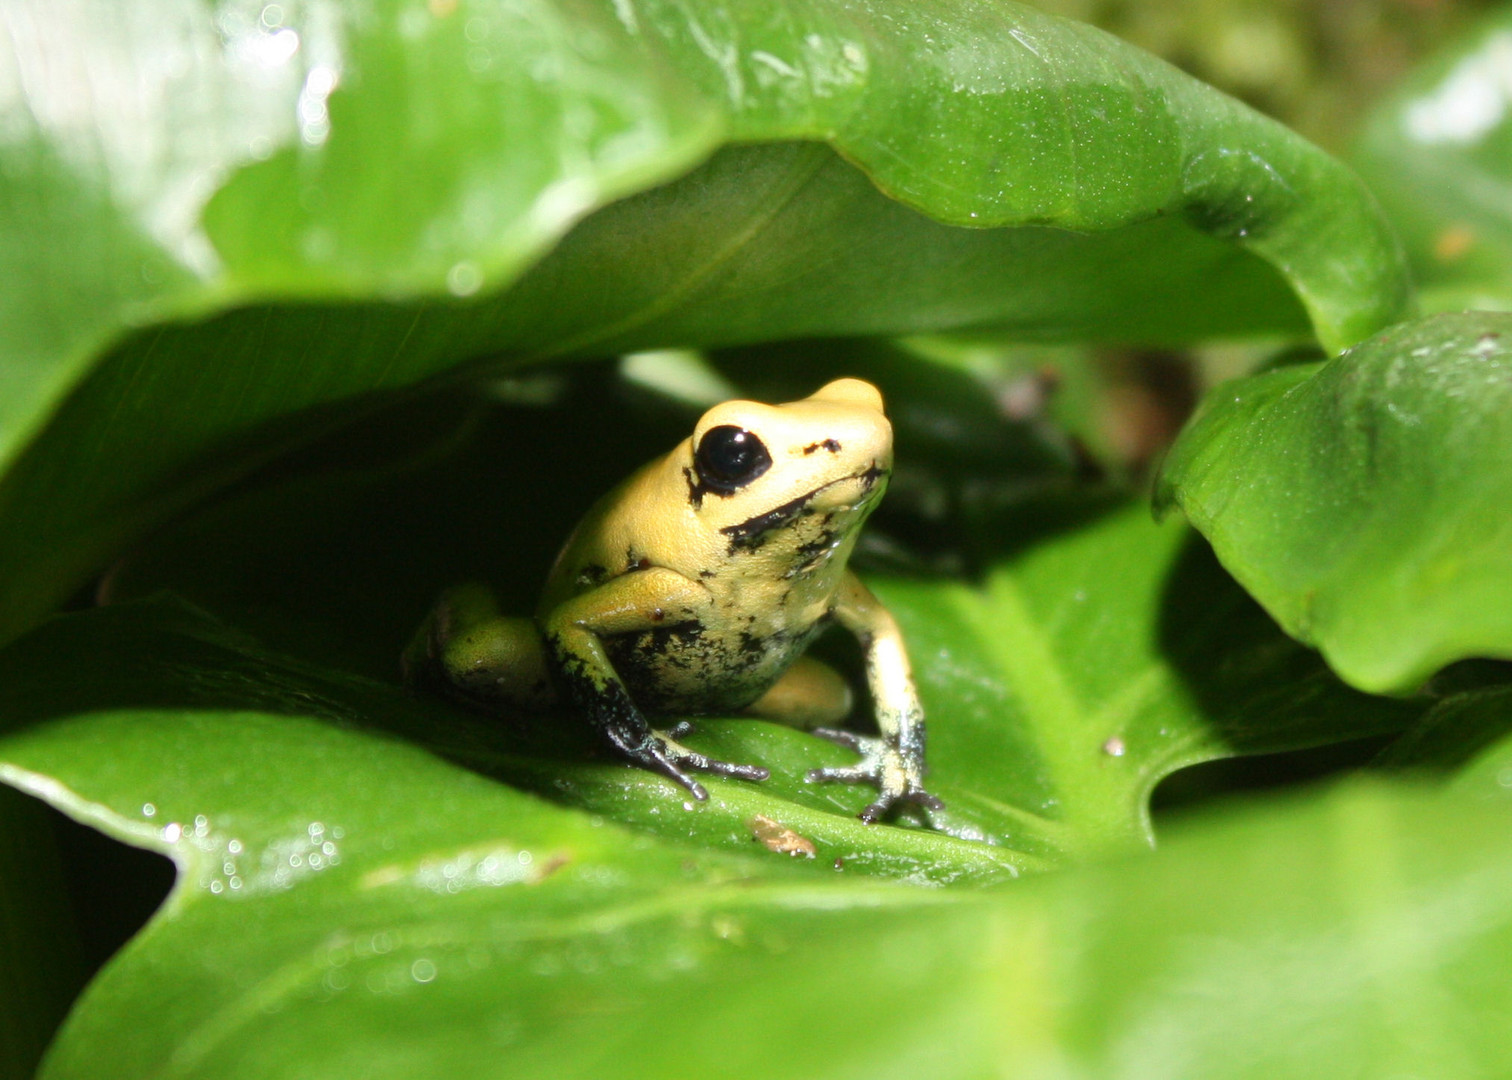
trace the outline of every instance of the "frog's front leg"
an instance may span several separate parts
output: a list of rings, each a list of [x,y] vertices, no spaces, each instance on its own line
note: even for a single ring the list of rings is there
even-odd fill
[[[705,789],[687,773],[689,769],[752,780],[767,779],[767,769],[718,761],[679,745],[669,734],[652,729],[613,667],[602,641],[603,637],[701,622],[712,610],[712,600],[706,589],[671,570],[655,567],[621,575],[550,610],[541,622],[548,656],[561,694],[577,714],[585,718],[617,754],[640,766],[662,774],[684,786],[698,801],[708,798]]]
[[[868,684],[875,706],[880,737],[868,737],[841,730],[818,728],[815,733],[862,753],[863,761],[853,766],[816,769],[807,774],[810,782],[834,781],[875,783],[880,794],[859,816],[869,824],[883,817],[897,803],[910,802],[931,810],[943,809],[943,802],[924,789],[925,759],[925,723],[902,636],[895,619],[855,575],[847,570],[833,612],[839,623],[856,636],[865,653]]]

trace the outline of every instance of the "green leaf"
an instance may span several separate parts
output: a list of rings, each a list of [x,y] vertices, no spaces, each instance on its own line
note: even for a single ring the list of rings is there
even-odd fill
[[[1428,62],[1378,109],[1366,127],[1354,159],[1403,238],[1417,279],[1426,288],[1425,304],[1432,310],[1475,308],[1512,310],[1512,118],[1507,109],[1506,71],[1512,63],[1512,6],[1493,7],[1470,36]]]
[[[1512,697],[1504,693],[1481,704],[1485,713],[1493,713],[1501,738],[1482,747],[1480,752],[1453,777],[1451,790],[1483,799],[1506,801],[1512,798],[1512,740],[1506,737],[1512,722]]]
[[[1407,770],[1449,776],[1485,775],[1486,771],[1473,764],[1477,760],[1496,757],[1495,747],[1512,729],[1512,685],[1501,682],[1447,694],[1381,753],[1374,764],[1383,769],[1396,771]],[[1461,786],[1474,787],[1478,781],[1467,778]],[[1505,669],[1496,673],[1505,678]]]
[[[1317,646],[1345,680],[1368,691],[1410,691],[1445,663],[1472,656],[1512,657],[1512,519],[1506,512],[1512,489],[1512,316],[1487,313],[1437,316],[1391,329],[1326,363],[1285,368],[1219,387],[1170,453],[1159,483],[1158,504],[1178,507],[1209,538],[1223,563],[1292,635]]]
[[[1382,752],[1372,766],[1390,773],[1432,777],[1442,782],[1447,790],[1482,800],[1507,801],[1512,795],[1512,684],[1500,681],[1448,694]],[[1485,665],[1490,671],[1467,671],[1473,682],[1482,682],[1487,674],[1506,679],[1506,665]]]
[[[850,760],[844,752],[811,736],[752,721],[735,721],[741,753],[751,754],[778,772],[777,781],[757,786],[711,778],[708,804],[689,804],[685,790],[642,769],[585,762],[586,732],[555,720],[525,733],[502,719],[475,717],[386,685],[271,652],[183,604],[161,598],[52,621],[0,654],[0,714],[12,725],[44,718],[78,719],[99,714],[149,718],[165,711],[211,717],[198,745],[170,731],[170,743],[130,752],[110,744],[126,739],[135,719],[110,736],[65,724],[49,737],[54,756],[40,768],[33,759],[0,757],[0,773],[27,790],[47,795],[53,782],[75,791],[109,780],[121,794],[107,801],[119,814],[162,801],[157,787],[175,777],[235,767],[268,779],[239,796],[252,804],[301,804],[312,791],[301,762],[333,753],[305,729],[248,736],[214,718],[223,713],[268,715],[267,724],[277,725],[277,714],[388,731],[397,747],[407,740],[487,774],[533,785],[552,798],[575,803],[696,845],[751,852],[763,832],[758,814],[801,832],[817,846],[815,866],[924,881],[1008,877],[1045,864],[1041,856],[919,829],[867,827],[854,818],[868,798],[862,791],[842,788],[820,791],[802,783],[802,772],[812,765]],[[422,802],[447,785],[435,778],[381,796],[394,804]],[[89,666],[90,680],[70,685],[60,673]]]
[[[307,697],[332,719],[174,705],[36,721],[4,739],[5,778],[130,842],[172,855],[180,881],[163,910],[91,987],[49,1055],[44,1078],[399,1076],[453,1072],[470,1076],[665,1075],[685,1068],[692,1048],[717,1046],[722,1074],[756,1077],[805,1070],[850,1076],[915,1065],[939,1076],[1137,1075],[1151,1068],[1224,1078],[1405,1072],[1449,1078],[1500,1073],[1512,1060],[1498,1017],[1509,1006],[1502,958],[1512,943],[1512,834],[1505,809],[1376,786],[1210,822],[1174,837],[1161,854],[992,890],[933,891],[881,885],[780,859],[700,855],[553,808],[334,717],[342,705]],[[34,714],[44,714],[78,693],[34,688]],[[263,691],[269,704],[299,699],[288,685]],[[154,767],[148,788],[136,776],[144,762]]]
[[[907,631],[932,719],[932,753],[939,769],[964,788],[955,806],[1001,803],[1046,820],[1019,826],[1025,836],[1041,832],[1062,857],[1152,840],[1147,802],[1158,781],[1180,768],[1218,758],[1299,748],[1391,731],[1420,712],[1420,704],[1367,698],[1340,685],[1313,653],[1289,643],[1184,528],[1153,525],[1142,506],[1110,504],[1099,509],[1074,501],[1023,506],[1016,512],[1039,520],[1008,538],[979,583],[881,579],[871,582]]]
[[[1403,313],[1408,290],[1394,241],[1352,173],[1289,132],[1111,37],[1022,7],[943,3],[892,14],[808,0],[773,20],[764,10],[701,4],[443,0],[422,8],[385,0],[359,12],[328,1],[257,7],[160,0],[126,9],[102,0],[66,10],[37,0],[17,10],[11,94],[0,101],[15,135],[0,152],[0,244],[8,286],[0,300],[0,578],[0,640],[13,636],[77,587],[128,540],[372,398],[487,356],[502,364],[677,343],[728,344],[814,334],[892,333],[996,322],[1035,335],[1148,339],[1301,329],[1298,298],[1326,343],[1345,345]]]

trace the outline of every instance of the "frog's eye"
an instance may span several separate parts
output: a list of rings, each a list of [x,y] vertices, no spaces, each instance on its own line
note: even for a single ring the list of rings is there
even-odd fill
[[[729,494],[765,473],[771,466],[772,460],[766,448],[757,436],[749,431],[732,425],[721,425],[708,430],[698,444],[694,462],[704,487],[721,494]]]

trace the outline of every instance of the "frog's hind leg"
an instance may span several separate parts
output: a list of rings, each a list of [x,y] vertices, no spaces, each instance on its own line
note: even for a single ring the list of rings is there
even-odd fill
[[[406,684],[437,690],[475,705],[507,711],[537,713],[548,711],[557,703],[540,634],[531,618],[500,615],[494,595],[487,587],[476,583],[449,589],[437,603],[404,652],[402,668]]]
[[[841,723],[850,713],[854,703],[854,694],[848,682],[835,670],[821,661],[805,655],[795,660],[780,679],[759,698],[742,710],[742,714],[779,723],[805,730]]]

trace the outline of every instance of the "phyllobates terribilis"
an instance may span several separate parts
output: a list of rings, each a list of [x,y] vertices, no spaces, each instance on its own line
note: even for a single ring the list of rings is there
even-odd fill
[[[885,490],[892,466],[892,433],[878,390],[860,379],[839,379],[802,400],[774,406],[736,399],[712,407],[677,448],[644,466],[592,506],[555,561],[534,619],[500,615],[490,593],[476,584],[451,590],[440,600],[405,654],[409,676],[439,683],[450,693],[480,707],[526,712],[569,711],[588,723],[617,756],[674,779],[700,800],[707,797],[693,770],[759,781],[769,775],[763,767],[717,761],[687,748],[647,718],[742,714],[809,726],[840,722],[851,708],[851,690],[837,674],[802,651],[832,620],[855,635],[863,649],[880,736],[863,736],[819,726],[814,731],[861,753],[858,765],[812,770],[809,781],[871,782],[880,793],[860,816],[874,822],[902,801],[936,810],[940,801],[925,791],[924,719],[900,631],[891,615],[846,566],[860,529]]]

